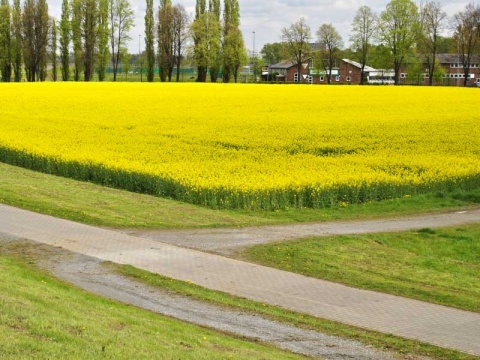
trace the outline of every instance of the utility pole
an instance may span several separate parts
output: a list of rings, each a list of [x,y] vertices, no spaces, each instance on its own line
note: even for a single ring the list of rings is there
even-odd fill
[[[143,73],[142,69],[143,65],[142,63],[143,61],[141,59],[141,36],[143,35],[139,34],[139,57],[138,59],[140,63],[140,70],[141,78],[141,82],[143,82]]]

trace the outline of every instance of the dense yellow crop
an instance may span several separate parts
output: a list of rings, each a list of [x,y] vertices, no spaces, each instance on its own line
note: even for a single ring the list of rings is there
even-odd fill
[[[454,88],[265,85],[186,84],[44,83],[40,84],[4,84],[0,86],[0,160],[43,171],[212,206],[240,208],[271,208],[293,206],[317,207],[344,202],[358,202],[410,195],[423,192],[480,187],[480,113],[478,109],[479,90]]]

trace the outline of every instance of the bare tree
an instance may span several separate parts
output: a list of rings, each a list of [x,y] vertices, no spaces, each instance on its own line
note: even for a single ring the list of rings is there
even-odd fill
[[[479,48],[480,42],[480,6],[471,3],[466,6],[465,10],[454,15],[453,20],[454,34],[454,38],[457,44],[459,60],[463,67],[464,77],[464,87],[468,84],[471,62],[472,57]]]
[[[432,1],[423,5],[420,10],[420,24],[421,28],[420,37],[420,46],[425,53],[425,58],[428,66],[429,80],[429,85],[432,86],[434,78],[434,73],[436,69],[436,58],[438,49],[439,35],[440,32],[443,28],[444,23],[448,15],[443,11],[440,2]]]
[[[411,52],[417,38],[419,18],[417,6],[410,0],[392,0],[387,6],[385,11],[381,13],[378,26],[379,32],[378,34],[379,40],[389,48],[392,56],[395,75],[395,84],[399,84],[400,73],[401,69],[404,64],[406,59]]]
[[[184,46],[188,38],[190,21],[189,16],[185,8],[180,4],[178,4],[173,7],[173,22],[174,44],[174,55],[177,69],[176,74],[176,81],[179,82],[182,56],[183,56]]]
[[[111,58],[113,70],[113,81],[117,80],[118,69],[122,56],[122,50],[127,46],[127,42],[131,39],[129,32],[134,26],[134,12],[129,1],[130,0],[109,0],[110,41]]]
[[[360,84],[363,85],[365,77],[365,66],[368,61],[369,56],[369,52],[376,27],[377,17],[368,6],[361,6],[357,11],[352,23],[352,34],[350,39],[352,43],[352,48],[357,51],[359,61],[361,65],[361,75]]]
[[[343,45],[342,39],[340,35],[332,24],[322,24],[319,28],[316,34],[318,39],[318,42],[323,45],[322,49],[320,51],[321,60],[324,68],[327,73],[327,81],[329,85],[331,82],[332,70],[336,62],[338,53],[340,49]]]
[[[302,17],[289,27],[282,28],[282,38],[283,48],[285,53],[297,67],[298,80],[300,83],[302,64],[311,57],[311,47],[309,43],[311,36],[311,30],[304,17]]]

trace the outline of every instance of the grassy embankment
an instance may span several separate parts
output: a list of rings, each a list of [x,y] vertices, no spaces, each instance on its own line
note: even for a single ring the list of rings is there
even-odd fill
[[[248,248],[241,256],[249,261],[257,262],[264,265],[361,288],[403,296],[477,312],[480,312],[480,224],[452,228],[432,229],[428,228],[398,233],[373,234],[302,239],[302,240],[260,245]]]
[[[297,359],[301,357],[264,345],[248,341],[176,320],[89,294],[65,284],[39,271],[19,258],[0,255],[0,359],[51,359],[55,358],[82,359],[90,358],[115,359],[235,359]]]
[[[298,209],[294,208],[276,211],[215,210],[171,200],[114,189],[108,188],[94,184],[58,177],[0,163],[0,203],[6,204],[58,217],[100,226],[126,228],[182,228],[251,226],[284,223],[376,218],[411,214],[425,212],[438,212],[468,207],[480,202],[480,195],[472,193],[440,194],[421,195],[413,197],[341,207],[318,209]]]

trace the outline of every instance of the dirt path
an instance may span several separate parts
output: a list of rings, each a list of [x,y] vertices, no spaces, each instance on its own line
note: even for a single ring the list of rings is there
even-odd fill
[[[0,205],[0,232],[46,244],[61,247],[70,251],[121,264],[128,264],[155,273],[181,280],[189,280],[201,286],[225,292],[307,314],[373,330],[422,341],[443,347],[454,349],[475,355],[480,355],[480,314],[369,291],[356,289],[341,285],[202,252],[170,245],[156,240],[142,238],[72,222]],[[480,209],[460,214],[445,215],[437,222],[442,225],[449,225],[479,221]],[[430,224],[417,224],[421,227],[434,226]]]
[[[132,230],[124,232],[130,235],[158,241],[178,246],[226,255],[230,254],[240,247],[248,246],[263,243],[314,236],[321,236],[390,232],[447,226],[455,226],[464,224],[480,222],[480,208],[466,211],[411,216],[389,219],[319,223],[294,224],[288,225],[226,229],[169,230],[153,231]]]
[[[209,304],[146,285],[142,283],[117,274],[108,268],[102,265],[99,259],[40,244],[18,240],[12,242],[12,247],[6,242],[2,248],[2,237],[0,233],[0,252],[16,252],[20,251],[30,259],[36,259],[37,265],[61,279],[92,293],[158,313],[192,323],[253,340],[272,344],[279,348],[301,354],[328,360],[345,360],[349,359],[368,360],[378,360],[401,359],[388,353],[362,344],[358,342],[307,330],[301,329],[264,318],[260,316]]]

